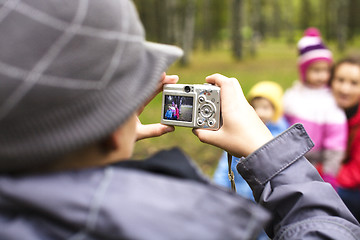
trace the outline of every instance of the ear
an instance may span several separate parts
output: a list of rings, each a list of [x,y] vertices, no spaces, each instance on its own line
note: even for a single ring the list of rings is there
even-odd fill
[[[109,145],[110,143],[109,148],[110,146],[112,150],[116,150],[120,149],[122,144],[121,143],[122,141],[120,136],[122,136],[122,128],[120,127],[117,129],[110,135],[109,140]]]
[[[121,128],[118,128],[110,135],[105,139],[103,140],[101,144],[104,151],[108,153],[109,152],[111,152],[120,149],[121,145],[121,141],[119,137],[120,135],[121,137]]]

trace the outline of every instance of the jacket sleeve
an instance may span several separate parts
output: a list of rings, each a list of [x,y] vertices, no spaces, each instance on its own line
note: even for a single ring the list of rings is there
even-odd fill
[[[359,225],[330,184],[324,183],[316,170],[303,155],[312,148],[313,144],[302,125],[296,124],[280,135],[247,157],[241,160],[237,166],[239,172],[250,185],[254,193],[255,200],[262,205],[272,213],[272,219],[265,231],[272,239],[357,239],[360,234],[360,229]]]

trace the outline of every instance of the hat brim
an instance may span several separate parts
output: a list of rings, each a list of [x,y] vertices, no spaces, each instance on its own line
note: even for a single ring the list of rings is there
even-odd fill
[[[0,155],[2,159],[0,163],[0,171],[11,171],[20,168],[26,168],[31,167],[48,162],[49,159],[53,159],[102,139],[109,135],[128,119],[130,115],[136,111],[155,91],[160,79],[161,74],[177,59],[182,56],[183,52],[180,48],[168,45],[147,42],[143,42],[143,50],[136,63],[126,70],[117,75],[105,88],[98,91],[93,91],[80,97],[63,108],[57,108],[49,111],[45,114],[30,116],[26,121],[22,121],[13,125],[7,128],[1,137],[0,142],[4,143],[0,150]],[[19,132],[23,139],[17,139],[12,136],[19,136]],[[16,130],[10,127],[16,125]],[[33,148],[35,145],[40,147]],[[37,124],[41,121],[41,125]]]

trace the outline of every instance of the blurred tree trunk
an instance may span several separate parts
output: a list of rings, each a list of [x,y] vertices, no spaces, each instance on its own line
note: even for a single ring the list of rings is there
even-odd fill
[[[336,4],[337,0],[327,0],[325,1],[324,2],[324,9],[325,25],[325,33],[326,39],[331,40],[335,39],[336,35],[337,23],[337,13]]]
[[[157,37],[156,41],[158,42],[165,43],[168,41],[168,37],[167,30],[168,29],[167,25],[169,24],[167,20],[167,4],[164,4],[162,0],[155,0],[154,4],[154,8],[152,10],[157,14],[153,14],[155,17],[155,24],[151,27],[156,30],[156,37]],[[151,7],[150,9],[147,9],[147,11],[151,11]]]
[[[260,35],[262,39],[265,39],[267,35],[267,29],[266,18],[264,12],[265,12],[264,9],[267,2],[266,0],[260,0],[260,5],[257,6],[258,11],[259,15],[259,29]]]
[[[280,37],[281,21],[281,9],[279,4],[279,0],[273,0],[272,3],[272,14],[273,12],[272,20],[273,18],[272,25],[272,34],[275,38],[279,38]]]
[[[211,22],[211,14],[210,1],[212,0],[203,0],[202,13],[203,13],[202,24],[202,38],[203,46],[206,51],[210,51],[211,50],[212,40],[211,27],[212,29]]]
[[[179,40],[178,42],[180,30],[179,27],[180,26],[179,21],[179,14],[177,0],[168,0],[163,2],[164,6],[164,10],[167,16],[166,19],[166,39],[165,43],[170,44],[179,44]]]
[[[343,0],[341,1],[337,1],[338,6],[337,7],[338,12],[337,13],[337,23],[338,21],[337,34],[338,46],[337,46],[339,51],[342,52],[345,50],[346,46],[348,30],[347,28],[348,24],[348,13],[349,1],[347,0]]]
[[[360,30],[360,18],[358,17],[360,9],[360,1],[358,0],[350,0],[348,10],[348,38],[351,39],[357,34],[359,34]]]
[[[145,1],[139,0],[135,0],[134,3],[136,4],[139,14],[140,17],[145,29],[146,29],[146,38],[152,41],[157,41],[156,28],[156,21],[154,13],[153,15],[154,9],[154,2],[153,0]],[[152,9],[152,11],[149,10]]]
[[[284,16],[285,18],[286,37],[287,42],[289,45],[293,45],[295,43],[295,39],[294,22],[294,10],[293,1],[291,1],[285,0],[285,4],[286,8]]]
[[[192,51],[194,40],[195,20],[195,0],[187,0],[186,2],[184,16],[184,26],[182,34],[182,44],[181,44],[184,51],[184,55],[181,60],[180,63],[183,65],[188,65],[190,61],[190,56]]]
[[[242,25],[242,19],[241,21],[243,5],[243,0],[233,0],[232,5],[232,50],[234,58],[238,60],[241,60],[243,56],[242,35],[241,31]]]
[[[310,0],[301,0],[300,11],[300,27],[303,31],[304,30],[312,25],[312,20],[313,14],[311,2]]]
[[[251,56],[255,56],[257,51],[257,46],[259,42],[261,37],[260,30],[261,7],[261,0],[254,0],[252,1],[251,12],[251,23],[252,35],[250,43],[250,54]]]

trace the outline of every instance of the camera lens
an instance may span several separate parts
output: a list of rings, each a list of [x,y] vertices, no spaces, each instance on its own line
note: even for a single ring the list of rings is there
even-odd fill
[[[184,89],[185,92],[188,93],[192,90],[191,89],[190,86],[185,86]]]

